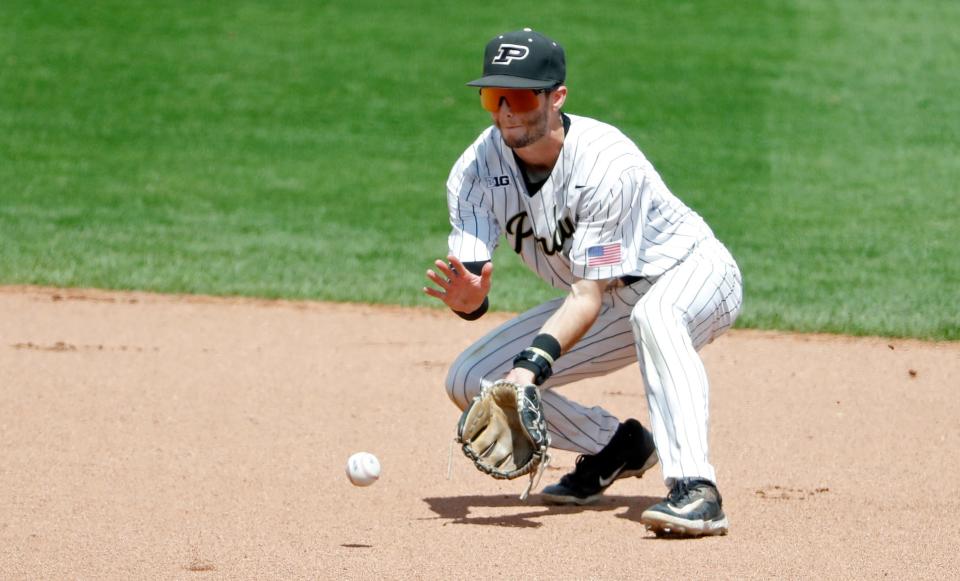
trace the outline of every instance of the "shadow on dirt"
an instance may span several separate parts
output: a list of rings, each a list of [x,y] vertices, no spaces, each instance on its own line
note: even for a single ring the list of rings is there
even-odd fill
[[[584,506],[565,506],[545,504],[535,494],[526,501],[521,501],[517,495],[474,495],[468,496],[427,498],[422,499],[438,517],[432,517],[451,521],[443,524],[462,524],[526,528],[537,528],[544,524],[539,521],[543,518],[592,511],[600,512],[611,511],[626,507],[627,511],[615,516],[639,523],[640,515],[645,509],[663,499],[658,497],[640,496],[605,496],[598,503]]]

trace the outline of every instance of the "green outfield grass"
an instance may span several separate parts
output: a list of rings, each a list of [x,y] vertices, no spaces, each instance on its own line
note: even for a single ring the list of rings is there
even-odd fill
[[[742,264],[747,300],[738,326],[960,340],[960,136],[960,4],[952,0],[855,0],[624,2],[525,4],[495,2],[446,8],[435,2],[108,2],[70,3],[6,0],[0,11],[0,282],[426,305],[423,271],[444,252],[447,231],[444,182],[451,163],[489,121],[465,81],[478,75],[483,44],[496,32],[529,25],[563,41],[568,53],[569,111],[615,123],[636,140],[677,195],[705,216]],[[523,269],[507,249],[496,260],[494,308],[518,311],[555,294]]]

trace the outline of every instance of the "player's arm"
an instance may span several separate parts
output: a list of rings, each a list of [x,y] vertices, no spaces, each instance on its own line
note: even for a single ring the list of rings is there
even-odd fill
[[[595,322],[602,306],[603,294],[610,281],[580,279],[573,284],[569,293],[559,309],[545,322],[530,348],[523,350],[515,362],[515,366],[504,378],[522,384],[531,383],[542,383],[550,373],[543,368],[545,363],[548,369],[560,355],[565,353],[579,341]]]
[[[439,299],[461,317],[471,321],[477,319],[485,313],[489,305],[487,296],[490,291],[493,267],[492,262],[488,261],[463,263],[454,255],[447,256],[449,263],[439,260],[434,261],[437,271],[430,269],[426,271],[426,276],[441,289],[424,286],[423,291],[428,295]]]
[[[573,284],[570,291],[561,306],[544,324],[540,331],[554,337],[561,346],[561,354],[565,353],[577,343],[595,322],[599,314],[602,304],[603,293],[609,282],[605,280],[592,280],[580,279]]]
[[[434,262],[435,268],[426,272],[426,277],[438,287],[424,287],[423,291],[428,295],[440,300],[461,317],[470,320],[475,320],[485,313],[489,305],[487,297],[490,289],[493,266],[491,260],[499,238],[500,227],[492,206],[492,198],[488,196],[478,175],[477,155],[483,148],[483,143],[486,134],[482,134],[474,144],[467,148],[452,168],[446,184],[448,212],[451,230],[448,240],[449,254],[446,261],[438,260]]]

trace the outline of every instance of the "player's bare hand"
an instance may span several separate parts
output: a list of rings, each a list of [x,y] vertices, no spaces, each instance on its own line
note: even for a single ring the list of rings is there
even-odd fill
[[[534,383],[535,374],[530,370],[523,368],[513,368],[504,376],[504,380],[513,382],[520,385],[526,385]]]
[[[424,291],[427,295],[437,298],[453,310],[464,313],[471,313],[481,306],[491,287],[493,265],[489,262],[484,265],[480,275],[476,275],[468,271],[461,261],[454,256],[447,256],[449,263],[439,260],[435,260],[436,271],[431,269],[426,272],[427,277],[440,288],[424,287]]]

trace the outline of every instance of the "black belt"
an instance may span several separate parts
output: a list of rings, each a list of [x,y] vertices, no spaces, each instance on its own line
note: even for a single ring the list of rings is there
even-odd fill
[[[644,279],[644,277],[632,275],[628,275],[620,277],[620,280],[623,286],[629,286]]]

